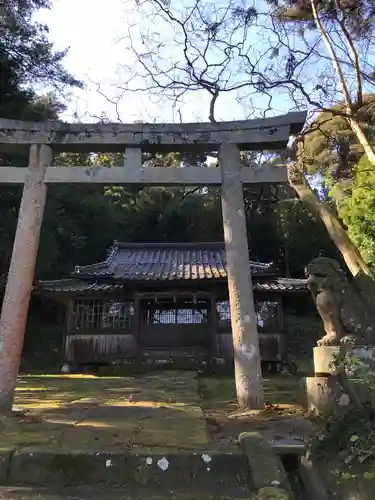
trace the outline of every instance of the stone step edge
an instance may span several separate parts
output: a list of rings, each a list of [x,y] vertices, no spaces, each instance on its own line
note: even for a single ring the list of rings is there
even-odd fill
[[[66,500],[71,499],[78,500],[102,500],[102,498],[116,500],[138,500],[142,499],[163,500],[189,499],[193,498],[191,488],[184,490],[159,489],[151,492],[149,488],[140,486],[139,488],[130,488],[123,487],[117,488],[93,485],[88,486],[84,485],[71,487],[59,486],[37,486],[29,487],[9,485],[7,486],[0,486],[0,498],[10,500]],[[200,488],[196,497],[200,500],[213,500],[213,498],[224,498],[224,496],[215,491]],[[225,490],[225,500],[246,500],[253,499],[252,492],[244,492],[238,496],[238,492],[233,492]]]
[[[230,481],[232,477],[247,477],[249,472],[247,466],[246,458],[241,450],[235,451],[225,451],[204,449],[197,451],[170,449],[141,449],[137,448],[126,450],[73,450],[65,451],[34,446],[26,448],[0,448],[0,485],[14,485],[21,484],[42,485],[46,477],[53,482],[59,477],[66,478],[68,483],[74,475],[74,482],[78,476],[77,471],[82,469],[82,484],[92,484],[96,482],[112,482],[122,484],[137,481],[138,472],[152,481],[154,476],[160,475],[162,481],[173,479],[173,474],[198,477],[205,481],[209,481],[217,475],[222,478],[223,482]],[[162,474],[169,470],[170,474]]]
[[[219,445],[222,447],[205,445],[199,447],[191,448],[175,446],[153,446],[149,447],[140,445],[131,445],[127,448],[115,448],[97,447],[93,446],[89,448],[85,447],[80,448],[62,449],[54,445],[48,446],[38,445],[16,446],[2,446],[0,442],[0,455],[8,454],[13,455],[18,452],[70,455],[84,455],[91,456],[101,454],[105,454],[117,456],[142,455],[146,456],[149,455],[182,455],[184,456],[189,455],[194,456],[211,454],[213,456],[219,456],[244,455],[242,448],[236,445]]]

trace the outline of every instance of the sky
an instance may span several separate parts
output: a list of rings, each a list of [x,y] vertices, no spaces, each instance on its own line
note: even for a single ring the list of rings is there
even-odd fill
[[[173,107],[171,100],[161,93],[163,100],[144,89],[151,81],[144,76],[144,67],[131,49],[133,43],[138,54],[146,54],[146,65],[151,65],[151,59],[155,61],[155,46],[159,44],[157,64],[161,71],[173,67],[173,79],[186,80],[186,64],[183,51],[183,35],[177,24],[171,25],[170,20],[163,21],[155,2],[144,0],[52,0],[52,9],[40,11],[35,18],[49,27],[50,39],[58,50],[70,48],[64,62],[67,69],[86,84],[85,90],[73,90],[68,109],[62,118],[69,121],[95,122],[104,116],[111,121],[130,123],[137,121],[151,122],[208,121],[210,96],[206,91],[190,93],[178,107]],[[262,111],[267,109],[267,116],[286,113],[294,108],[287,91],[279,86],[273,90],[274,95],[270,107],[267,98],[254,91],[250,100],[248,85],[245,90],[220,94],[216,107],[218,120],[238,120],[262,116]],[[289,56],[289,52],[278,52],[276,59],[271,57],[269,51],[278,40],[266,13],[264,0],[241,0],[244,6],[256,5],[258,11],[264,11],[246,31],[244,52],[250,55],[251,61],[261,61],[257,67],[261,73],[264,67],[272,78],[279,78],[287,71],[283,67]],[[316,100],[327,99],[325,105],[331,105],[334,99],[338,99],[337,82],[332,65],[320,56],[326,50],[321,42],[316,48],[316,55],[307,59],[298,77],[307,92]],[[202,69],[208,60],[214,76],[210,75],[211,81],[222,70],[219,80],[236,84],[249,81],[248,65],[243,66],[243,59],[231,56],[231,62],[223,70],[222,53],[211,47],[204,59],[197,57],[195,68]],[[214,20],[216,15],[220,20],[220,12],[228,11],[228,0],[202,1],[199,5],[205,19]],[[178,17],[190,12],[196,0],[170,0],[171,12]],[[189,56],[194,57],[196,48],[202,49],[197,21],[191,18],[192,27],[188,37],[195,44]],[[229,15],[228,35],[232,45],[243,40],[243,31],[234,29]],[[287,40],[293,50],[306,49],[299,35]],[[335,47],[340,58],[347,58],[346,47],[338,37]],[[312,32],[308,32],[303,36],[308,39],[309,47],[314,46],[316,35]],[[297,98],[299,106],[306,107],[306,98]],[[129,86],[143,90],[139,92],[129,91]],[[118,107],[112,102],[121,96]],[[352,78],[346,81],[351,85],[356,81]]]
[[[119,119],[126,124],[139,120],[149,122],[156,121],[174,122],[181,121],[208,121],[209,109],[209,100],[206,93],[192,95],[186,101],[181,114],[177,114],[171,103],[157,103],[152,97],[145,94],[125,93],[116,113],[116,107],[107,100],[119,95],[118,88],[124,78],[124,71],[118,67],[127,64],[128,58],[127,40],[118,41],[126,34],[129,26],[140,22],[134,0],[53,0],[51,10],[40,11],[35,18],[48,26],[50,31],[50,39],[58,50],[69,47],[69,52],[65,60],[65,68],[86,83],[85,90],[74,91],[70,98],[69,107],[63,118],[69,121],[96,121],[105,113],[113,122]],[[232,94],[219,99],[220,120],[245,119],[248,115]],[[281,105],[277,114],[289,111]],[[147,20],[141,19],[145,24],[147,29]]]
[[[104,112],[111,112],[112,106],[97,91],[97,85],[91,82],[100,83],[103,93],[110,95],[109,90],[117,71],[118,61],[121,61],[121,47],[117,45],[116,41],[123,31],[126,24],[126,18],[123,0],[53,0],[52,9],[40,11],[36,17],[41,22],[46,24],[50,31],[50,39],[59,50],[69,47],[69,52],[64,61],[65,67],[78,78],[87,83],[87,88],[82,91],[74,91],[66,117],[71,118],[76,113],[81,120],[89,121]],[[131,122],[138,119],[145,114],[145,105],[139,97],[137,100],[132,99],[131,105],[127,104],[122,120]]]

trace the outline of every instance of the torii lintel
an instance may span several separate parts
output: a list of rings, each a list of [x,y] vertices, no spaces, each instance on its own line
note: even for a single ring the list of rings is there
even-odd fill
[[[286,114],[268,118],[226,122],[208,123],[180,123],[176,124],[154,123],[135,123],[131,124],[111,123],[107,124],[99,123],[92,124],[78,123],[71,124],[58,121],[34,122],[0,119],[0,152],[18,152],[27,151],[32,144],[47,144],[56,152],[122,152],[127,148],[140,148],[143,152],[217,151],[222,143],[233,143],[243,150],[276,150],[286,147],[290,135],[300,133],[306,119],[307,112],[293,112]]]

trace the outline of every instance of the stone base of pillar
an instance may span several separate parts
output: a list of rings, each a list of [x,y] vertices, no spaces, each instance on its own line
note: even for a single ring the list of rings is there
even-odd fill
[[[350,402],[349,396],[343,392],[336,378],[331,376],[327,377],[306,377],[305,380],[307,410],[311,413],[327,417],[333,414],[338,408],[342,408],[348,405]]]
[[[304,405],[309,412],[321,415],[327,417],[339,410],[345,408],[350,402],[349,395],[344,392],[335,376],[337,370],[334,365],[335,357],[339,354],[340,346],[322,346],[314,348],[313,352],[315,376],[306,378],[304,382],[304,388],[306,396],[304,399]],[[365,382],[356,375],[356,365],[349,362],[351,358],[359,359],[363,365],[367,366],[370,370],[375,372],[375,346],[366,346],[354,345],[352,346],[346,346],[347,351],[346,356],[348,363],[346,372],[351,384],[360,400],[364,403],[374,403],[373,399]]]
[[[335,362],[335,357],[338,356],[340,347],[338,346],[320,346],[313,349],[314,372],[316,376],[321,377],[332,375],[336,373]]]
[[[329,376],[327,377],[306,377],[304,381],[305,391],[306,397],[304,401],[304,407],[311,413],[323,416],[328,417],[340,410],[342,410],[349,405],[350,401],[349,395],[343,391],[336,377]],[[352,379],[351,383],[359,399],[363,403],[373,403],[370,393],[366,384],[358,380]]]

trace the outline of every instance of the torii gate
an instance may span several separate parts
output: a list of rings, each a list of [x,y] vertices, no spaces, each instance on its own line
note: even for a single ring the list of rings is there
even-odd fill
[[[306,118],[306,112],[296,112],[271,118],[217,123],[157,124],[70,124],[54,121],[39,123],[0,119],[0,152],[29,152],[29,166],[24,168],[0,167],[0,185],[24,185],[13,249],[0,320],[0,411],[11,408],[17,379],[37,256],[39,238],[48,184],[77,184],[173,186],[180,185],[208,186],[216,185],[221,187],[221,195],[235,364],[235,374],[238,402],[240,409],[264,407],[258,337],[250,269],[243,195],[243,186],[254,183],[282,183],[288,181],[285,169],[273,166],[240,168],[240,150],[279,150],[286,147],[290,135],[300,133]],[[174,152],[179,151],[219,151],[219,168],[184,168],[142,167],[142,152]],[[109,168],[96,166],[51,167],[54,152],[101,152],[124,152],[124,167]]]

